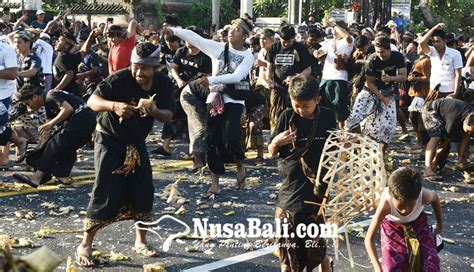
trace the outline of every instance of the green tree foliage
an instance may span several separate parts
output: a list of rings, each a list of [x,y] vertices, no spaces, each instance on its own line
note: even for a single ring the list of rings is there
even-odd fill
[[[287,17],[288,15],[288,1],[282,0],[254,0],[253,3],[253,7],[254,17]]]
[[[428,3],[434,19],[433,25],[439,22],[445,23],[448,31],[473,35],[474,33],[474,16],[474,1],[470,0],[429,0]],[[412,13],[414,24],[414,30],[422,30],[433,26],[428,22],[419,9],[420,0],[414,0],[412,3]]]
[[[343,8],[346,1],[342,0],[313,0],[315,1],[311,1],[310,10],[310,14],[306,15],[306,14],[303,16],[308,17],[311,15],[315,16],[317,21],[321,22],[323,18],[328,17],[331,10],[336,9]]]
[[[190,8],[187,9],[179,18],[181,24],[186,26],[191,25],[195,25],[201,28],[206,29],[210,29],[212,22],[212,0],[195,0]],[[239,17],[239,12],[238,14],[237,9],[234,5],[232,0],[221,0],[220,7],[220,25],[221,27],[227,24],[232,20]]]
[[[253,10],[255,17],[288,17],[288,0],[253,0]],[[305,0],[309,2],[309,9],[306,9],[304,3],[302,8],[303,16],[305,19],[312,15],[315,16],[317,21],[321,21],[324,17],[328,15],[330,10],[337,8],[343,8],[345,3],[348,1],[344,0]]]
[[[160,28],[161,27],[164,20],[163,12],[162,9],[162,5],[161,0],[155,0],[156,15],[156,19],[155,26],[156,27]]]

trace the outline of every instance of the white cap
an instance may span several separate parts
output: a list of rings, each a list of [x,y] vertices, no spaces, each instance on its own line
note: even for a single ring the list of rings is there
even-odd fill
[[[37,10],[36,15],[45,14],[45,12],[44,11],[40,9],[41,10]]]
[[[50,35],[49,35],[46,33],[42,32],[40,35],[40,39],[48,39],[49,40],[51,38]]]

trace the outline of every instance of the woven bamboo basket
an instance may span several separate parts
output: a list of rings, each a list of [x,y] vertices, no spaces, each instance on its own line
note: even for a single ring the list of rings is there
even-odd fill
[[[380,144],[367,136],[343,131],[335,131],[331,133],[324,146],[316,179],[328,185],[326,196],[322,203],[318,214],[324,216],[327,223],[336,224],[341,227],[361,214],[375,210],[387,181],[387,174],[384,165],[382,148]]]

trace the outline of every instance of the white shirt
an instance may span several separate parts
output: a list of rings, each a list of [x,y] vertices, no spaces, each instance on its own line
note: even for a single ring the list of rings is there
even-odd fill
[[[193,31],[179,28],[172,27],[171,28],[176,36],[188,42],[210,57],[212,61],[212,76],[208,76],[209,85],[227,84],[238,83],[247,77],[253,65],[254,57],[250,50],[238,51],[229,46],[229,67],[232,73],[218,75],[224,70],[224,54],[225,44],[201,37]],[[224,93],[223,95],[224,103],[236,103],[245,105],[244,100],[234,100]]]
[[[415,207],[413,209],[408,215],[404,216],[400,215],[393,203],[392,198],[389,192],[387,187],[385,187],[382,196],[382,200],[386,200],[389,202],[391,210],[390,214],[386,215],[386,218],[393,222],[403,224],[415,221],[419,216],[423,210],[424,206],[422,202],[423,190],[421,190],[419,195],[416,201]]]
[[[434,47],[430,46],[430,52],[426,55],[430,56],[431,66],[430,89],[434,89],[439,83],[440,85],[439,92],[443,93],[447,93],[454,92],[456,88],[455,83],[455,70],[463,67],[462,57],[459,51],[450,48],[446,46],[445,53],[441,59],[438,53]]]
[[[266,86],[266,82],[265,81],[261,75],[263,75],[266,73],[267,69],[267,68],[263,66],[259,66],[261,67],[258,67],[258,72],[257,85]],[[258,59],[264,61],[266,61],[264,54],[264,51],[267,51],[263,48],[259,51],[258,55]]]
[[[469,73],[469,70],[467,68],[469,67],[464,67],[463,69],[462,67],[461,74],[463,77],[467,77],[467,73]],[[468,88],[472,90],[474,90],[474,81],[473,81],[469,84]],[[472,74],[471,77],[472,79]]]
[[[11,68],[18,67],[17,59],[17,55],[15,49],[10,45],[8,39],[4,36],[0,36],[0,70],[5,70]],[[15,80],[0,79],[0,100],[2,100],[12,96],[15,90]]]
[[[39,39],[34,43],[33,47],[35,50],[36,55],[41,59],[41,63],[43,72],[45,74],[52,74],[53,52],[53,47],[48,43],[40,39]]]
[[[348,73],[346,69],[340,70],[336,70],[335,65],[336,54],[342,55],[345,54],[350,58],[354,46],[353,42],[349,44],[345,38],[335,41],[335,39],[328,40],[321,46],[320,50],[324,51],[327,55],[325,61],[322,74],[322,80],[343,80],[348,81]],[[334,44],[336,41],[336,52],[334,52]],[[355,40],[351,37],[352,41]]]
[[[394,51],[399,52],[399,50],[397,46],[395,44],[391,43],[390,42],[390,47],[391,51]]]

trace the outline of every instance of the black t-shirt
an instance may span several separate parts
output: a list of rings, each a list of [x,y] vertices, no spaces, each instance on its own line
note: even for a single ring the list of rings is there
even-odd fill
[[[266,100],[263,94],[254,90],[251,90],[245,99],[245,106],[247,113],[249,112],[255,107],[259,105],[264,105],[266,104]]]
[[[59,90],[51,90],[46,94],[45,99],[45,107],[47,118],[50,119],[54,118],[58,114],[60,110],[60,106],[64,101],[73,107],[74,111],[81,107],[85,107],[85,104],[83,100],[77,96],[65,91]]]
[[[72,71],[74,77],[72,81],[64,88],[64,90],[76,95],[80,96],[80,91],[75,81],[76,75],[78,71],[78,65],[82,62],[82,57],[80,53],[65,53],[59,52],[54,62],[53,67],[53,73],[55,81],[55,85],[59,84],[66,72],[67,71]]]
[[[434,100],[431,105],[432,109],[440,116],[444,123],[445,132],[450,136],[454,136],[459,134],[463,132],[463,122],[466,116],[470,113],[474,111],[474,108],[470,104],[460,100],[448,98]]]
[[[18,71],[26,71],[30,69],[35,68],[37,71],[35,75],[30,77],[24,77],[18,76],[16,77],[17,89],[21,89],[22,86],[27,85],[32,85],[36,87],[44,87],[44,78],[42,70],[41,60],[35,52],[31,52],[24,58],[18,57]]]
[[[47,22],[40,23],[39,21],[35,20],[33,21],[32,21],[30,25],[31,25],[31,27],[38,29],[38,28],[43,30],[44,29],[46,28],[47,24]]]
[[[160,64],[165,65],[166,65],[166,69],[162,71],[165,72],[171,77],[171,65],[173,62],[174,57],[176,53],[176,50],[174,51],[167,47],[162,47],[160,54]]]
[[[367,64],[365,68],[365,73],[367,76],[371,76],[375,77],[375,84],[379,90],[392,90],[395,82],[390,82],[386,83],[381,80],[382,75],[382,71],[384,71],[386,75],[391,76],[397,76],[397,69],[405,68],[405,61],[403,55],[400,53],[395,51],[391,51],[391,55],[390,59],[386,61],[382,61],[381,59],[377,57],[376,52],[369,56]]]
[[[191,54],[186,47],[182,47],[177,50],[173,60],[173,64],[179,65],[178,71],[180,78],[184,81],[188,81],[199,72],[208,74],[212,72],[212,63],[210,57],[205,54],[201,51],[198,54],[194,55]]]
[[[289,210],[293,212],[312,212],[316,211],[318,207],[309,204],[305,204],[304,201],[316,202],[320,203],[323,195],[326,188],[322,186],[316,196],[314,193],[314,184],[307,179],[303,172],[300,160],[284,160],[292,154],[293,146],[291,144],[279,147],[279,154],[278,169],[283,180],[282,186],[277,199],[277,206],[285,210]],[[312,172],[317,173],[320,159],[325,142],[329,135],[329,131],[336,129],[336,120],[334,112],[324,107],[320,107],[320,114],[314,140],[303,157],[306,163],[312,170]],[[280,116],[277,123],[276,128],[271,138],[273,139],[276,135],[289,129],[291,120],[296,130],[297,137],[296,144],[296,148],[305,148],[313,124],[313,120],[304,118],[297,115],[291,108],[284,111]]]
[[[300,73],[312,64],[311,61],[311,56],[306,46],[302,44],[295,41],[292,47],[288,49],[283,49],[280,42],[273,44],[270,48],[266,58],[267,61],[275,65],[275,74],[274,79],[276,83],[282,85],[284,80],[289,76],[292,76]]]
[[[155,72],[152,86],[150,91],[143,90],[132,75],[130,68],[125,68],[111,75],[99,84],[94,94],[102,97],[107,100],[122,102],[132,105],[137,105],[141,98],[148,98],[156,94],[154,100],[159,109],[165,109],[174,112],[176,107],[173,92],[174,88],[171,81],[167,76],[160,72]],[[97,114],[97,121],[106,133],[115,138],[122,144],[135,144],[143,142],[153,127],[154,118],[150,116],[142,117],[137,113],[127,119],[123,119],[120,124],[119,118],[114,112],[104,111]]]

